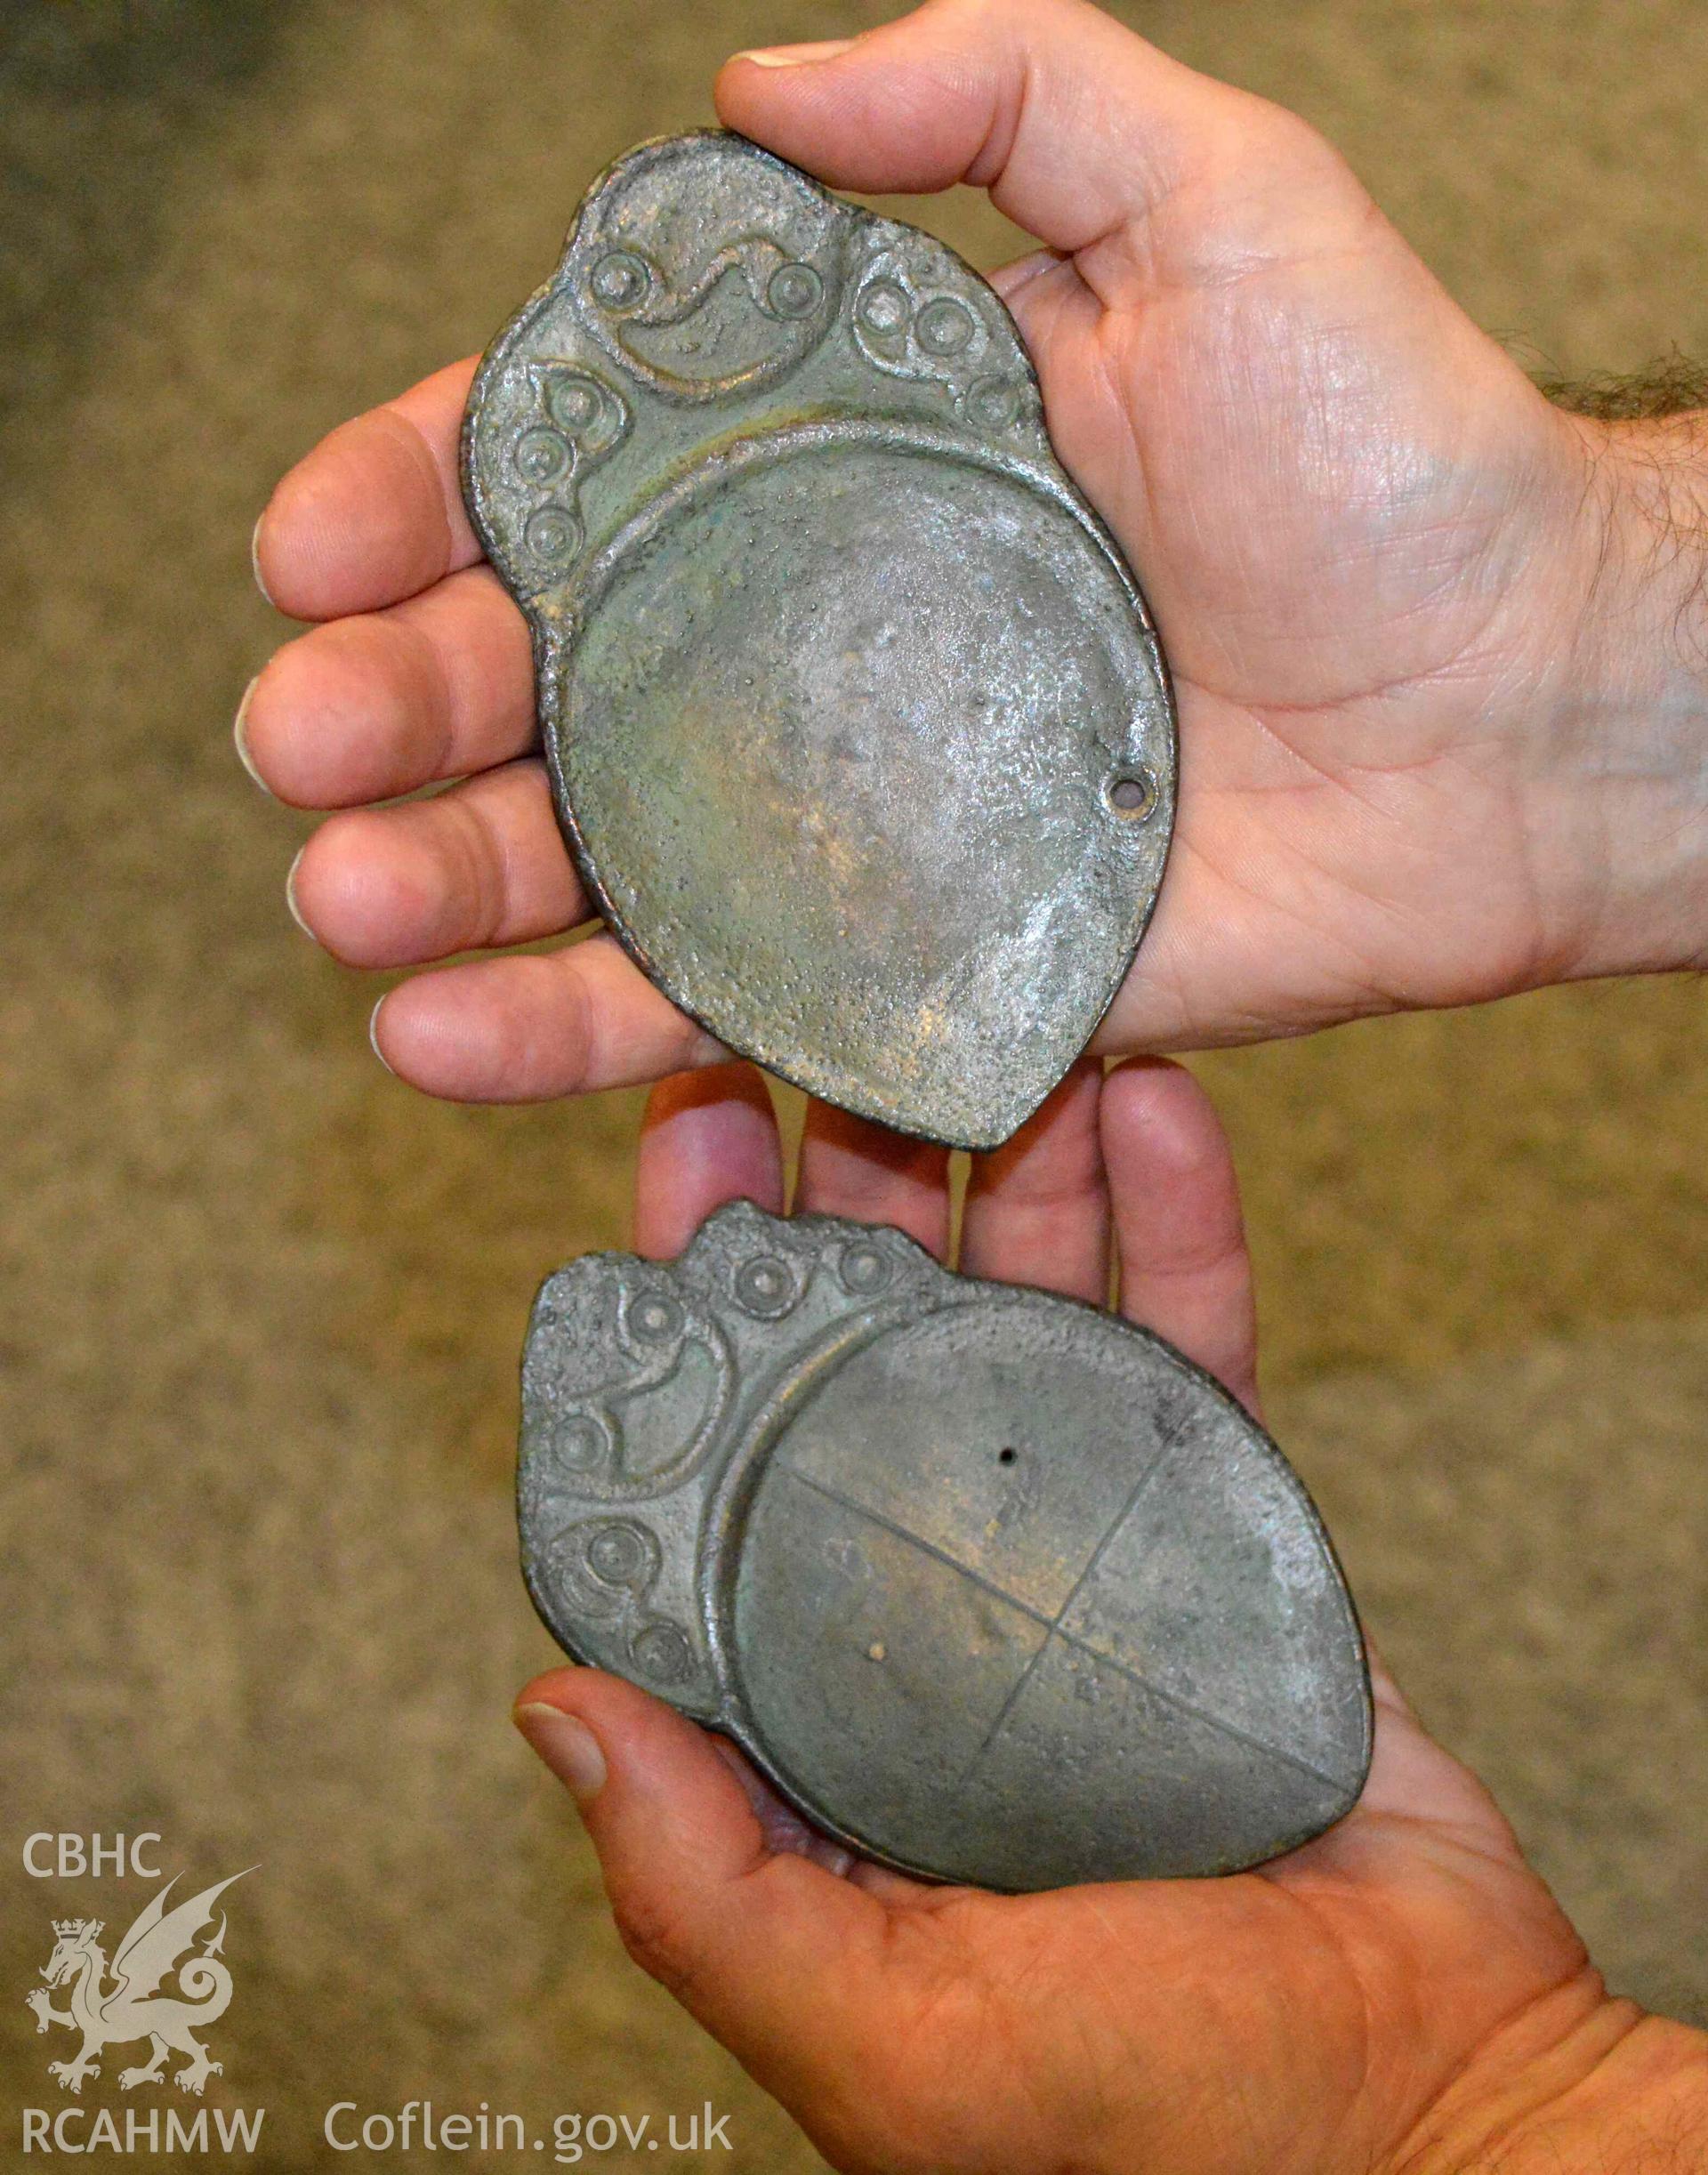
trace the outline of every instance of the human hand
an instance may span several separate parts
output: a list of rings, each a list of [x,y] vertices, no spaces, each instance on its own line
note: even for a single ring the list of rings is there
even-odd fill
[[[1039,367],[1056,447],[1128,550],[1156,614],[1179,687],[1183,769],[1175,846],[1157,916],[1095,1046],[1108,1051],[1190,1047],[1285,1034],[1381,1010],[1463,1003],[1576,975],[1687,963],[1702,956],[1708,910],[1701,545],[1680,536],[1694,473],[1666,427],[1594,425],[1553,408],[1446,295],[1325,141],[1297,118],[1173,63],[1081,0],[939,0],[842,47],[731,60],[716,85],[724,119],[840,187],[931,191],[969,179],[1048,246],[998,278]],[[293,901],[310,931],[351,964],[398,968],[563,932],[589,914],[560,838],[536,747],[529,652],[520,617],[479,557],[457,492],[455,437],[471,366],[463,363],[333,434],[280,484],[257,532],[257,568],[281,608],[329,623],[278,652],[248,696],[240,736],[255,774],[294,803],[335,809],[294,871]],[[393,1069],[430,1092],[520,1100],[635,1082],[720,1054],[602,936],[549,956],[465,962],[405,984],[376,1013],[375,1043]],[[465,781],[434,800],[383,810],[357,805],[453,777]]]
[[[860,1861],[806,1829],[732,1750],[630,1684],[592,1670],[561,1668],[522,1693],[519,1725],[580,1802],[628,1949],[785,2105],[837,2168],[940,2175],[1155,2171],[1156,2175],[1362,2175],[1374,2169],[1578,2170],[1616,2137],[1626,2165],[1670,2169],[1667,2139],[1708,2147],[1708,2041],[1607,1997],[1578,1941],[1477,1779],[1427,1736],[1379,1668],[1374,1762],[1362,1802],[1340,1826],[1281,1861],[1229,1879],[1092,1886],[1020,1897],[922,1884]],[[1141,1059],[1111,1074],[1084,1062],[1012,1143],[975,1162],[960,1237],[963,1269],[1102,1301],[1116,1250],[1124,1311],[1161,1332],[1254,1405],[1254,1330],[1250,1274],[1228,1148],[1205,1097],[1179,1067]],[[712,1208],[743,1195],[780,1213],[785,1179],[771,1104],[751,1067],[729,1067],[670,1079],[654,1092],[641,1146],[634,1227],[641,1252],[673,1256]],[[796,1206],[897,1225],[942,1254],[950,1232],[946,1156],[815,1105],[802,1147]]]

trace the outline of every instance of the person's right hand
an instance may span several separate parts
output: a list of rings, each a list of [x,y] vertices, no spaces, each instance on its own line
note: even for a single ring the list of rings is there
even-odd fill
[[[1614,431],[1554,409],[1450,301],[1324,141],[1295,117],[1178,66],[1080,0],[935,0],[850,44],[730,61],[716,86],[724,120],[834,184],[867,191],[935,190],[968,179],[1047,246],[1000,279],[1039,368],[1058,451],[1124,543],[1154,608],[1179,687],[1183,774],[1176,842],[1156,922],[1095,1045],[1108,1051],[1194,1047],[1291,1033],[1382,1010],[1466,1003],[1572,976],[1691,963],[1708,935],[1701,546],[1677,526],[1693,489],[1686,450],[1660,426]],[[396,969],[564,931],[587,917],[537,761],[528,649],[520,618],[479,557],[457,494],[455,435],[471,367],[462,363],[333,434],[281,482],[257,530],[257,569],[281,609],[329,623],[278,652],[246,698],[240,738],[260,778],[297,805],[348,809],[451,777],[466,781],[429,802],[334,816],[293,872],[295,909],[320,942],[351,963]],[[399,988],[375,1015],[375,1042],[394,1070],[428,1092],[467,1099],[524,1100],[639,1081],[706,1059],[716,1051],[604,937],[546,957],[463,963]]]

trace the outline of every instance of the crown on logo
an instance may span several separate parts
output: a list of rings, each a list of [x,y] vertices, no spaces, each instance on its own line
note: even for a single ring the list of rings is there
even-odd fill
[[[71,1920],[62,1921],[53,1921],[53,1931],[57,1937],[69,1937],[86,1932],[93,1937],[98,1937],[104,1929],[104,1921],[92,1921],[81,1920]]]

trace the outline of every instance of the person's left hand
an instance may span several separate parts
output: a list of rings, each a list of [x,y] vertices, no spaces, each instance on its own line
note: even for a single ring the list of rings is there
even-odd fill
[[[923,1884],[851,1858],[788,1812],[733,1750],[630,1684],[590,1669],[559,1669],[526,1688],[518,1723],[581,1804],[628,1949],[779,2099],[838,2168],[947,2174],[1156,2170],[1177,2175],[1308,2175],[1478,2167],[1579,2169],[1612,2137],[1640,2148],[1651,2121],[1668,2136],[1708,2105],[1708,2059],[1702,2037],[1608,1998],[1575,1936],[1476,1777],[1430,1739],[1379,1670],[1375,1760],[1363,1801],[1340,1826],[1285,1859],[1230,1879],[1097,1885],[1018,1897]],[[1156,1329],[1255,1405],[1253,1290],[1231,1164],[1213,1111],[1188,1073],[1140,1059],[1108,1075],[1084,1062],[1013,1142],[975,1162],[960,1236],[962,1269],[1104,1302],[1115,1246],[1124,1311]],[[780,1212],[785,1175],[770,1100],[753,1068],[730,1065],[669,1080],[655,1092],[642,1142],[635,1220],[640,1251],[673,1256],[714,1206],[742,1195]],[[802,1148],[796,1207],[894,1224],[942,1255],[951,1233],[946,1154],[814,1106]]]

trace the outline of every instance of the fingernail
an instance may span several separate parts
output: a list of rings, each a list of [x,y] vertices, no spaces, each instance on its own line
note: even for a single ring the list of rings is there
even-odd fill
[[[263,599],[271,606],[274,602],[262,573],[259,559],[259,540],[267,515],[267,510],[263,509],[255,524],[252,535],[251,554],[253,576],[256,586]]]
[[[369,1039],[374,1053],[385,1070],[395,1076],[394,1068],[391,1066],[379,1044],[377,1038],[377,1024],[380,1012],[386,1000],[383,995],[375,1004],[370,1015],[369,1028]]]
[[[732,57],[737,60],[744,60],[764,68],[780,68],[830,60],[849,51],[857,41],[851,37],[785,45],[771,48],[744,51]]]
[[[246,718],[252,698],[260,677],[258,673],[249,682],[241,699],[233,724],[233,737],[237,753],[245,770],[257,786],[272,797],[270,789],[257,769],[249,749],[246,732]]]
[[[579,1805],[585,1806],[598,1794],[608,1778],[607,1764],[596,1737],[582,1721],[545,1703],[531,1702],[515,1709],[515,1725],[548,1768],[564,1783]]]
[[[296,879],[301,862],[306,851],[306,845],[298,850],[288,869],[285,887],[287,907],[293,919],[301,930],[312,939],[315,934],[303,917],[296,898]]]

